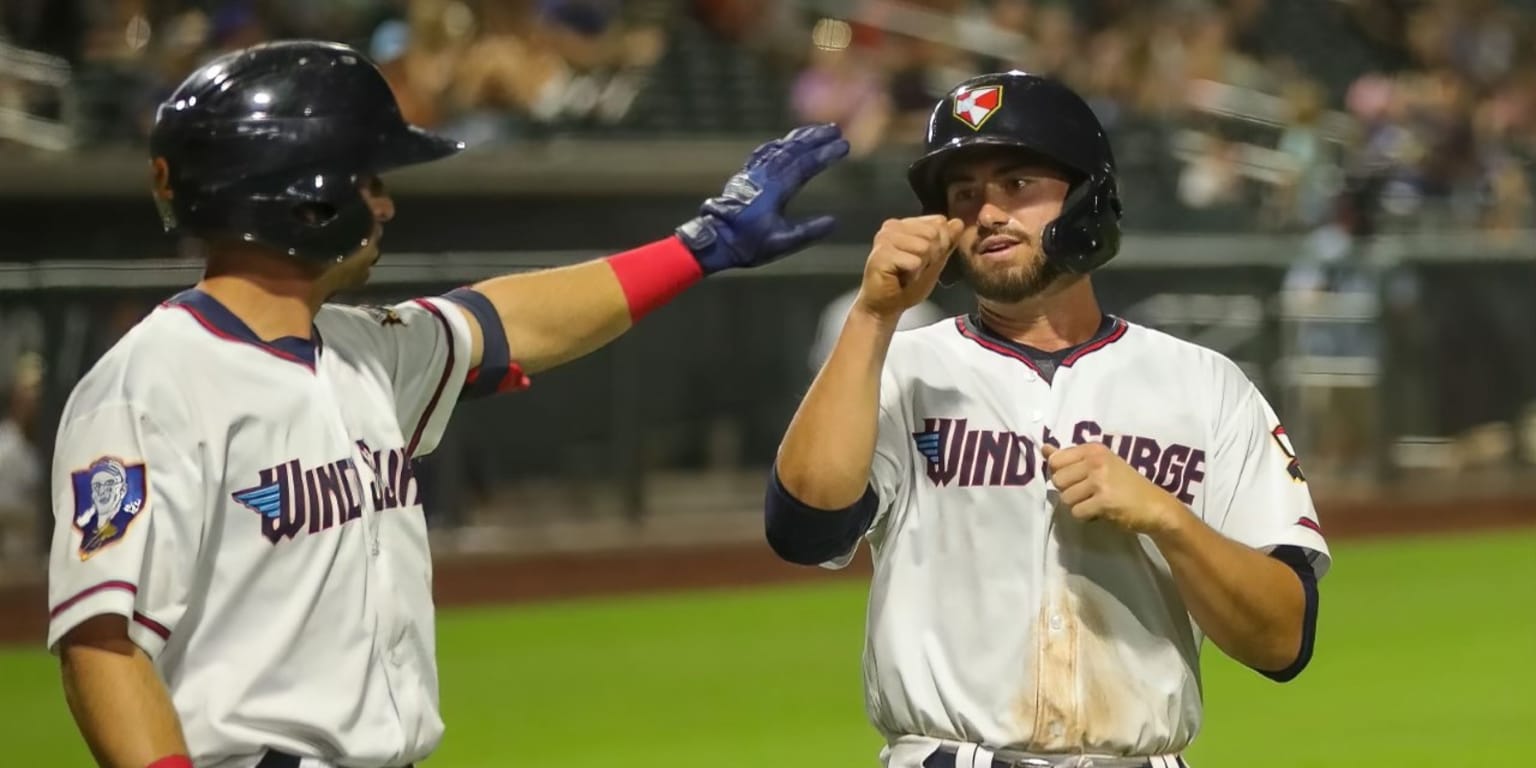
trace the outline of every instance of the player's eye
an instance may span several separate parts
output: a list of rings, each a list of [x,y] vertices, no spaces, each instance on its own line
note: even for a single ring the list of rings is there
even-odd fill
[[[966,202],[975,198],[976,190],[972,187],[951,187],[949,195],[950,202]]]
[[[1033,179],[1025,176],[1014,176],[1008,178],[1005,182],[1005,188],[1011,191],[1021,191],[1032,184]]]

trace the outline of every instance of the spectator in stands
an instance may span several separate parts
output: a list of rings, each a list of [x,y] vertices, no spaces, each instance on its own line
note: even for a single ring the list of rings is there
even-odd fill
[[[1330,215],[1307,237],[1301,255],[1284,276],[1286,327],[1290,329],[1287,353],[1292,378],[1289,383],[1299,395],[1301,410],[1294,426],[1302,450],[1310,456],[1314,468],[1330,475],[1367,475],[1374,467],[1371,445],[1379,427],[1378,375],[1363,372],[1380,368],[1383,357],[1380,323],[1382,317],[1383,273],[1371,257],[1373,192],[1362,184],[1331,200]],[[1356,370],[1361,375],[1345,378],[1343,386],[1333,373]]]
[[[515,134],[517,129],[516,116],[527,116],[540,121],[553,119],[562,111],[565,90],[574,77],[573,69],[547,37],[537,34],[540,26],[536,10],[530,3],[507,3],[490,0],[480,5],[481,34],[467,44],[449,92],[449,104],[458,115],[454,132],[466,140],[482,144]]]
[[[371,38],[368,49],[370,57],[374,59],[394,93],[404,118],[410,123],[427,127],[437,127],[441,123],[437,93],[426,90],[421,82],[412,78],[413,68],[408,65],[408,55],[411,51],[411,30],[408,22],[391,18],[378,25]]]
[[[42,358],[29,353],[17,360],[9,385],[0,391],[0,404],[5,404],[5,411],[0,414],[0,560],[8,562],[31,562],[39,553],[43,544],[40,532],[47,515],[45,483],[46,471],[37,448],[38,409],[43,381]]]
[[[607,69],[621,64],[629,55],[623,28],[619,22],[620,6],[612,0],[538,0],[533,20],[532,34],[546,41],[559,56],[575,69],[583,71]]]
[[[1036,9],[1029,0],[995,0],[984,8],[973,7],[957,18],[957,32],[979,56],[978,69],[985,71],[1002,71],[1023,67],[1034,45],[1030,35]]]
[[[216,7],[210,19],[209,44],[204,59],[215,57],[224,53],[242,49],[272,39],[266,23],[252,0],[225,0]]]
[[[1321,225],[1337,192],[1337,165],[1330,156],[1327,142],[1322,132],[1323,95],[1319,86],[1308,80],[1295,80],[1287,85],[1285,94],[1288,123],[1279,140],[1278,149],[1288,161],[1276,190],[1278,225],[1282,227],[1298,226],[1309,229]]]
[[[1195,159],[1186,165],[1179,178],[1178,191],[1180,201],[1189,208],[1198,210],[1231,208],[1241,204],[1243,191],[1239,163],[1241,148],[1238,144],[1215,135],[1206,135]]]
[[[791,95],[791,105],[799,123],[836,123],[841,126],[855,157],[867,155],[882,143],[891,120],[891,100],[876,64],[866,52],[845,47],[814,47],[808,65],[797,77]]]
[[[1022,58],[1023,68],[1034,73],[1071,80],[1074,66],[1082,60],[1077,20],[1071,8],[1064,3],[1052,3],[1040,6],[1032,15],[1033,31],[1030,37],[1033,44]]]
[[[819,318],[816,335],[808,355],[809,374],[813,377],[819,372],[830,355],[858,295],[858,289],[853,289],[837,296],[825,307]],[[936,304],[931,301],[924,301],[903,312],[897,326],[898,331],[914,329],[930,325],[945,319],[945,312]]]

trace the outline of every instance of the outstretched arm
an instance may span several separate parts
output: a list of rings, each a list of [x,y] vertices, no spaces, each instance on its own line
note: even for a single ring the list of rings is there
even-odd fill
[[[500,335],[521,369],[529,373],[549,369],[588,354],[620,336],[645,314],[664,304],[704,277],[726,269],[760,266],[797,251],[830,233],[835,222],[827,215],[798,223],[785,220],[783,209],[804,184],[847,154],[848,145],[834,125],[806,126],[757,148],[720,195],[705,202],[698,217],[680,226],[673,236],[622,253],[569,267],[495,278],[473,285],[472,291],[486,300],[476,309],[474,296],[462,302],[472,330],[471,367],[480,366],[487,336]],[[498,322],[500,334],[485,334],[483,323]]]

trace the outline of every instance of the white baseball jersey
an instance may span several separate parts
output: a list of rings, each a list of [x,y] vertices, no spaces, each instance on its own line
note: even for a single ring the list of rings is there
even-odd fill
[[[264,747],[353,766],[399,766],[424,758],[441,739],[427,527],[409,460],[435,449],[466,376],[471,330],[458,308],[437,298],[369,310],[328,305],[315,318],[316,339],[263,342],[213,298],[193,289],[161,305],[120,340],[77,385],[63,413],[53,466],[53,498],[56,520],[50,563],[50,649],[70,629],[95,614],[128,616],[130,636],[153,660],[168,686],[198,768],[250,768]]]
[[[1262,550],[1293,544],[1309,552],[1319,578],[1330,562],[1306,483],[1274,412],[1237,366],[1216,352],[1116,318],[1097,337],[1061,359],[1049,383],[1021,349],[963,316],[895,335],[882,377],[878,441],[871,480],[881,504],[867,537],[875,560],[864,661],[867,704],[872,721],[888,740],[887,764],[915,768],[941,739],[1027,753],[1120,756],[1174,755],[1185,749],[1197,732],[1202,714],[1198,655],[1204,638],[1180,598],[1166,562],[1151,541],[1104,521],[1083,523],[1072,518],[1043,474],[1042,446],[1101,441],[1227,537]],[[825,566],[843,567],[851,552]]]

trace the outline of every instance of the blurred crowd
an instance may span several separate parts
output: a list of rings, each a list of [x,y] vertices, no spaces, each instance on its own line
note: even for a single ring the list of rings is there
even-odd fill
[[[154,106],[199,65],[225,52],[273,38],[318,38],[349,43],[368,53],[385,71],[409,119],[483,145],[517,135],[522,125],[566,119],[617,119],[639,86],[630,74],[655,62],[665,46],[659,26],[626,23],[640,3],[615,0],[175,0],[7,0],[0,22],[0,41],[67,60],[94,113],[92,122],[110,132],[94,140],[140,140],[151,123]]]
[[[792,5],[735,0],[695,0],[696,11],[722,36],[796,60],[798,68],[789,99],[800,120],[834,120],[848,126],[859,153],[918,140],[930,106],[956,81],[978,72],[1013,68],[1060,77],[1085,93],[1119,142],[1145,124],[1185,127],[1169,142],[1181,161],[1175,186],[1180,202],[1193,209],[1261,208],[1275,227],[1312,227],[1329,220],[1348,178],[1380,179],[1385,213],[1402,219],[1432,212],[1461,224],[1510,229],[1531,224],[1530,167],[1536,144],[1536,31],[1529,12],[1492,0],[1361,0],[1357,2],[1282,3],[1277,0],[905,0],[854,0],[820,5],[850,8],[840,19],[808,17]]]
[[[0,9],[0,41],[62,57],[76,70],[79,84],[111,98],[87,107],[114,140],[141,138],[157,101],[198,64],[224,51],[274,37],[316,37],[346,41],[368,52],[384,67],[410,119],[484,146],[553,127],[621,123],[648,82],[644,75],[669,53],[677,23],[704,27],[733,54],[773,62],[786,81],[726,87],[783,88],[789,120],[840,122],[861,155],[918,140],[928,109],[954,82],[981,71],[1016,68],[1063,78],[1087,95],[1120,144],[1150,134],[1157,153],[1175,157],[1168,189],[1187,210],[1260,210],[1259,225],[1309,229],[1327,221],[1348,178],[1379,180],[1388,219],[1515,229],[1532,223],[1531,160],[1536,148],[1536,32],[1529,8],[1496,0],[789,0],[129,0],[7,0]],[[21,87],[0,78],[0,106],[18,99]],[[689,83],[661,82],[652,87],[687,88]]]

